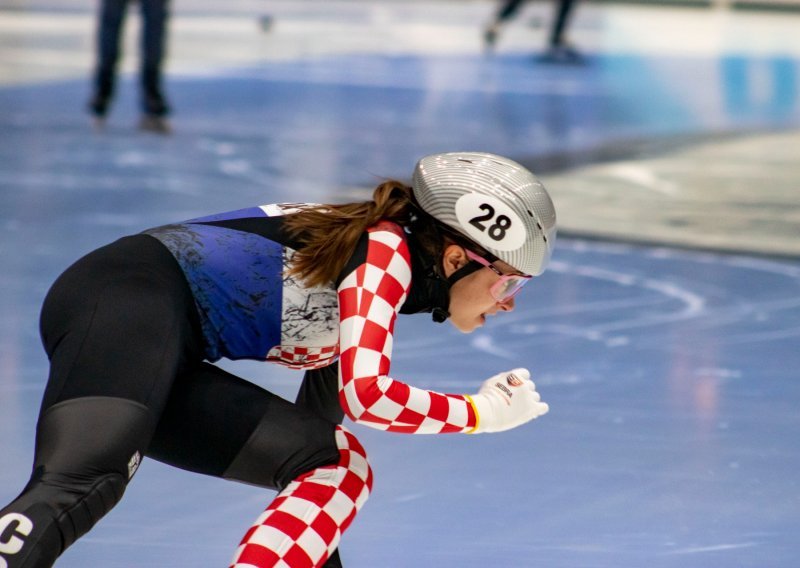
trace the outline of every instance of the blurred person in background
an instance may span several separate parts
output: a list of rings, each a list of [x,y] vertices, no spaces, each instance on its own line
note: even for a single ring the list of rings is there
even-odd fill
[[[140,93],[142,114],[138,125],[142,130],[167,135],[171,129],[167,117],[170,110],[162,89],[162,65],[164,57],[169,9],[169,0],[137,0],[140,6],[142,24],[140,42]],[[94,75],[93,94],[88,106],[98,128],[102,128],[114,95],[117,67],[121,51],[121,37],[129,0],[101,0],[99,9],[97,33],[97,57]]]
[[[556,13],[550,32],[547,50],[539,59],[544,62],[561,63],[576,63],[581,61],[580,54],[565,41],[565,34],[576,0],[557,0]],[[485,29],[483,34],[485,47],[490,50],[494,48],[498,40],[501,29],[517,14],[526,0],[504,0],[495,14],[494,18]]]

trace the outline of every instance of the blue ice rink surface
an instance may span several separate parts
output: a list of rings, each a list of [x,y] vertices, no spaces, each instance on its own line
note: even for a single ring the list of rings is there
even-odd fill
[[[474,392],[487,376],[519,366],[528,367],[551,413],[512,432],[483,436],[402,436],[350,425],[368,450],[375,474],[374,493],[342,541],[341,553],[346,567],[418,567],[709,568],[726,567],[791,568],[800,559],[800,381],[800,259],[776,258],[561,236],[549,271],[525,288],[513,313],[492,317],[485,327],[467,337],[422,315],[399,318],[391,374],[402,381],[445,392]],[[712,58],[590,53],[580,66],[544,65],[526,53],[454,55],[339,54],[226,68],[204,76],[175,75],[168,79],[176,133],[163,138],[136,132],[135,78],[124,78],[106,131],[93,133],[82,110],[89,93],[86,78],[0,86],[0,503],[21,491],[30,471],[36,415],[48,368],[38,340],[37,310],[54,277],[81,255],[120,236],[160,224],[263,203],[360,199],[383,177],[407,179],[417,158],[431,152],[473,148],[508,155],[544,172],[576,166],[615,152],[621,157],[637,144],[792,128],[800,126],[799,61],[794,55],[724,52]],[[119,506],[57,563],[62,568],[198,567],[226,566],[244,532],[274,496],[268,491],[182,472],[146,459]],[[238,362],[224,367],[288,398],[294,396],[301,374],[270,365]]]

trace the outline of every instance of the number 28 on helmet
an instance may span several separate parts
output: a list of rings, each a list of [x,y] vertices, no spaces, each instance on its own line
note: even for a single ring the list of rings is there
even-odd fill
[[[423,158],[416,164],[412,184],[414,195],[422,209],[434,218],[524,274],[534,276],[541,274],[549,262],[556,239],[556,214],[551,198],[539,180],[523,166],[509,159],[488,153],[468,152],[432,154]]]

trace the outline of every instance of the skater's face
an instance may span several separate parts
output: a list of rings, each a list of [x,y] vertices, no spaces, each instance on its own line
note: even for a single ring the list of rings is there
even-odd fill
[[[515,300],[513,296],[503,301],[496,299],[498,288],[498,283],[503,282],[503,277],[487,266],[460,279],[453,284],[450,290],[450,299],[449,310],[451,323],[459,330],[465,333],[471,332],[485,323],[487,317],[495,315],[500,312],[511,312],[515,306]],[[445,249],[443,257],[443,265],[445,276],[449,276],[469,262],[470,258],[464,248],[456,245],[448,245]],[[510,275],[519,274],[510,265],[498,260],[491,264],[504,275]]]

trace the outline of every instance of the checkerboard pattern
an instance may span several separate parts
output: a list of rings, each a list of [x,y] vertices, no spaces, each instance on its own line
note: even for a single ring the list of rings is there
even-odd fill
[[[356,438],[343,427],[337,426],[336,441],[341,459],[338,464],[315,469],[293,480],[275,499],[244,536],[231,564],[231,568],[308,568],[321,566],[337,547],[342,535],[368,497],[372,487],[373,476],[363,448]]]
[[[345,412],[352,420],[378,429],[406,433],[426,434],[469,431],[477,424],[474,409],[465,396],[444,394],[412,387],[389,377],[394,323],[411,285],[410,255],[404,233],[397,224],[382,222],[369,229],[369,241],[366,261],[343,280],[338,289],[340,320],[340,401]]]
[[[305,347],[286,345],[281,345],[272,348],[268,353],[267,358],[268,361],[281,364],[293,369],[302,369],[306,370],[320,368],[328,365],[335,361],[335,359],[338,354],[338,345],[327,347]]]

